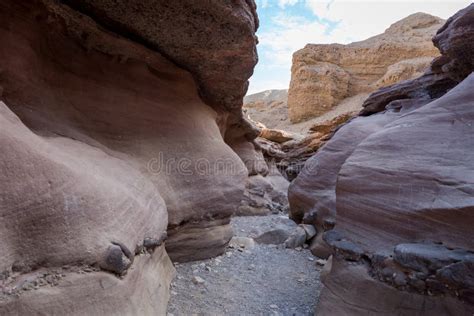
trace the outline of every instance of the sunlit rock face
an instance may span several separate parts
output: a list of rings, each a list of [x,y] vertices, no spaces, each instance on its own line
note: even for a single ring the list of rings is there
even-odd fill
[[[312,252],[320,256],[331,257],[323,281],[326,287],[322,293],[317,311],[322,315],[379,313],[388,315],[405,314],[429,315],[438,314],[470,315],[474,310],[474,237],[474,175],[472,165],[474,158],[474,85],[474,49],[474,4],[451,17],[432,40],[442,54],[432,62],[430,69],[422,77],[380,89],[366,100],[362,114],[340,128],[326,145],[310,158],[296,180],[290,185],[289,196],[291,215],[295,220],[317,226],[318,232],[311,245]]]
[[[292,77],[288,94],[288,109],[291,122],[298,122],[319,116],[331,110],[345,99],[359,94],[372,92],[378,88],[416,77],[422,74],[429,65],[432,58],[439,55],[438,50],[433,46],[431,39],[435,32],[444,24],[442,19],[423,13],[416,13],[393,24],[382,34],[373,37],[366,40],[345,45],[339,44],[310,44],[293,54]]]
[[[28,314],[32,311],[39,314],[165,314],[169,293],[167,288],[175,272],[167,253],[176,261],[206,258],[221,253],[232,236],[229,219],[241,202],[248,171],[243,162],[227,143],[247,142],[257,134],[242,117],[240,108],[250,74],[257,59],[254,34],[257,24],[254,4],[250,1],[235,1],[231,3],[183,1],[146,1],[137,9],[131,1],[115,1],[113,6],[107,1],[19,1],[1,0],[0,5],[0,32],[3,43],[0,47],[0,235],[0,314]],[[201,34],[205,34],[210,44],[203,47]]]

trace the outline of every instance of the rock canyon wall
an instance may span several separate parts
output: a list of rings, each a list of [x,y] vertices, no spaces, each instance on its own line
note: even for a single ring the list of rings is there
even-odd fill
[[[443,23],[442,19],[423,13],[417,13],[399,21],[388,28],[384,33],[363,41],[346,45],[338,44],[310,44],[293,54],[292,76],[288,94],[288,106],[289,118],[292,123],[302,122],[330,111],[344,100],[362,94],[364,99],[366,93],[372,92],[378,88],[421,75],[428,66],[433,57],[439,55],[438,51],[431,42],[431,38]],[[358,97],[346,102],[355,102],[359,108]]]
[[[442,55],[433,60],[429,69],[421,77],[380,89],[368,98],[360,115],[341,127],[321,149],[307,161],[303,170],[290,186],[289,193],[291,215],[296,221],[314,225],[319,232],[310,245],[314,255],[330,257],[323,276],[324,288],[317,309],[320,315],[361,315],[372,314],[395,315],[471,315],[474,311],[474,136],[474,4],[452,16],[438,31],[432,41]]]
[[[257,61],[255,32],[258,25],[254,3],[250,0],[226,1],[104,1],[0,0],[0,143],[0,241],[0,314],[165,314],[174,268],[168,256],[178,261],[206,258],[222,253],[232,235],[229,219],[240,204],[249,172],[236,150],[250,145],[257,132],[242,116],[241,106],[249,78]]]

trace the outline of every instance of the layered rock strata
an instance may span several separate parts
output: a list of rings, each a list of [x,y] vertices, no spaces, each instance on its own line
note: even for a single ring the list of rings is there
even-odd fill
[[[242,116],[240,108],[248,79],[257,60],[254,33],[258,24],[253,1],[219,2],[172,1],[147,1],[139,6],[131,1],[19,1],[1,0],[0,5],[0,32],[3,44],[0,48],[0,181],[0,254],[0,314],[162,314],[166,312],[168,289],[174,270],[167,253],[176,261],[206,258],[221,253],[233,235],[228,221],[240,204],[248,171],[243,162],[228,144],[245,144],[258,134]]]
[[[314,225],[319,232],[310,245],[314,254],[330,258],[324,278],[325,287],[317,311],[323,315],[343,313],[361,315],[369,312],[393,315],[402,313],[422,315],[443,314],[470,315],[474,310],[473,256],[474,196],[473,154],[474,102],[474,49],[474,4],[451,17],[432,40],[442,55],[433,61],[429,70],[419,78],[384,88],[372,94],[365,103],[361,115],[340,128],[328,142],[308,161],[300,174],[290,187],[289,194],[291,215],[296,221]]]
[[[293,54],[292,77],[288,94],[288,109],[290,121],[294,123],[304,121],[321,115],[331,110],[345,99],[363,93],[372,92],[380,87],[416,77],[422,74],[433,58],[439,54],[437,49],[431,44],[431,38],[443,23],[442,19],[422,13],[417,13],[399,21],[391,26],[382,34],[363,41],[344,45],[338,44],[320,45],[310,44]]]

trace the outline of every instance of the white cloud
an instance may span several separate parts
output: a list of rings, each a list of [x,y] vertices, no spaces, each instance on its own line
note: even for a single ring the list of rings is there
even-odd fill
[[[273,64],[274,66],[287,67],[291,65],[292,55],[295,51],[300,49],[309,43],[319,43],[348,42],[350,39],[348,34],[339,33],[338,35],[328,34],[328,26],[316,20],[311,21],[305,18],[296,16],[292,16],[285,14],[281,14],[273,18],[274,28],[270,31],[259,34],[259,51],[264,60],[268,60],[268,64]]]
[[[381,33],[395,22],[411,14],[418,12],[425,12],[446,19],[462,8],[470,4],[472,1],[460,0],[451,0],[447,1],[433,0],[418,1],[398,0],[324,0],[306,0],[307,5],[315,15],[321,18],[333,21],[339,21],[338,27],[331,33],[336,40],[341,39],[341,35],[348,34],[355,40],[362,40]]]
[[[278,4],[280,8],[286,8],[284,7],[288,5],[290,6],[294,5],[300,0],[278,0]]]

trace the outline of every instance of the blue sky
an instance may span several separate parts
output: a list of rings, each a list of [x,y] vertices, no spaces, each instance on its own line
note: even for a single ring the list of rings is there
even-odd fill
[[[424,12],[441,17],[446,18],[473,2],[462,0],[430,0],[420,1],[398,0],[256,0],[258,13],[260,21],[260,27],[257,33],[260,42],[258,46],[259,62],[250,81],[249,94],[271,89],[284,89],[288,88],[291,75],[291,60],[293,52],[304,47],[308,43],[348,43],[365,39],[374,35],[381,33],[393,23],[413,13]]]

